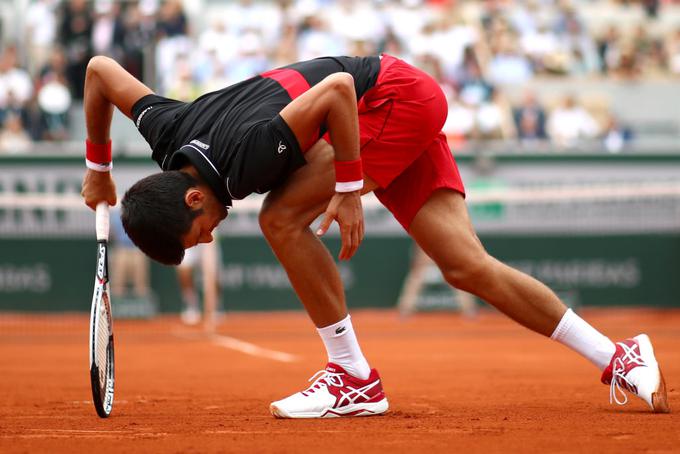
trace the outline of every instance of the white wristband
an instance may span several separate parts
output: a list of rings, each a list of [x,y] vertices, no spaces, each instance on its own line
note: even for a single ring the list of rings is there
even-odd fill
[[[363,189],[363,179],[361,180],[346,182],[336,182],[335,187],[335,191],[343,193],[346,192],[351,192]]]
[[[85,160],[86,164],[86,167],[92,170],[99,172],[107,172],[111,170],[113,166],[112,162],[111,162],[104,164],[98,164],[87,159]]]

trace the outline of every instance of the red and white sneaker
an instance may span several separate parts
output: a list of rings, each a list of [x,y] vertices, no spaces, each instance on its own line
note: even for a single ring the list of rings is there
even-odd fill
[[[609,365],[603,372],[601,380],[604,384],[610,385],[610,403],[615,402],[620,405],[626,404],[628,400],[625,390],[632,392],[646,402],[654,412],[663,413],[671,412],[668,403],[665,382],[654,354],[652,345],[647,335],[641,334],[639,335],[616,343],[616,351]]]
[[[319,371],[311,377],[309,381],[314,380],[313,384],[306,390],[270,404],[270,410],[273,416],[280,418],[325,418],[347,416],[366,416],[384,414],[388,409],[388,402],[385,396],[380,378],[377,370],[373,369],[366,381],[350,375],[341,367],[333,363],[328,363],[325,369]]]

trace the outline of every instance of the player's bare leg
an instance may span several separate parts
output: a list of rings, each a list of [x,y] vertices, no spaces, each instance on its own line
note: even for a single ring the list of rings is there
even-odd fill
[[[260,215],[260,225],[265,236],[286,272],[296,292],[316,326],[327,350],[329,359],[328,366],[307,390],[271,404],[271,411],[275,416],[296,418],[378,414],[386,412],[388,406],[377,371],[371,370],[361,351],[347,311],[343,286],[337,268],[329,251],[312,231],[309,226],[325,209],[334,192],[335,177],[333,167],[333,151],[325,142],[321,141],[306,153],[307,164],[290,177],[285,185],[273,191],[267,196]],[[365,191],[371,190],[376,186],[369,181],[365,186]]]
[[[334,156],[331,147],[324,141],[320,141],[306,153],[307,164],[292,175],[284,185],[272,191],[265,200],[260,216],[260,226],[274,252],[288,274],[290,281],[312,320],[317,327],[327,326],[338,321],[347,315],[343,286],[333,258],[328,250],[310,228],[311,223],[323,212],[334,192],[335,179],[333,167]],[[367,178],[363,193],[373,190],[377,186]]]
[[[453,191],[441,190],[435,192],[418,213],[412,222],[409,232],[422,248],[438,265],[448,283],[457,288],[475,294],[524,326],[547,336],[552,334],[567,309],[554,293],[548,287],[531,277],[500,262],[486,253],[470,222],[462,195]],[[451,247],[441,247],[449,243]]]
[[[217,238],[210,243],[204,244],[204,249],[201,256],[202,281],[204,300],[204,331],[208,333],[213,333],[217,330],[218,320],[219,282],[218,275],[219,263]]]
[[[476,235],[469,219],[464,200],[461,194],[448,190],[437,190],[419,211],[410,226],[409,233],[437,264],[449,284],[478,296],[524,326],[560,342],[581,354],[603,371],[602,381],[611,385],[611,397],[618,403],[625,403],[626,399],[618,400],[623,388],[633,392],[647,402],[652,409],[659,412],[668,412],[665,387],[649,338],[643,335],[614,344],[566,307],[548,287],[535,279],[496,260],[487,253]]]

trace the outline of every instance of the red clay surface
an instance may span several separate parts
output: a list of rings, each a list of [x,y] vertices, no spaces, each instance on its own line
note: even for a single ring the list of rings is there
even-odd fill
[[[591,364],[562,346],[527,331],[495,313],[482,313],[474,322],[449,313],[418,314],[404,323],[394,312],[354,311],[353,320],[367,357],[381,372],[391,408],[383,417],[318,420],[276,420],[268,414],[268,402],[302,389],[311,375],[325,364],[323,349],[310,322],[303,313],[228,314],[216,339],[204,336],[198,328],[186,328],[170,317],[149,321],[116,321],[116,397],[113,413],[107,421],[98,418],[92,406],[88,377],[87,316],[37,317],[0,315],[0,452],[137,452],[152,453],[265,452],[643,452],[678,452],[680,448],[680,419],[677,414],[654,415],[636,398],[623,408],[608,403],[608,388],[599,383],[599,373]],[[668,385],[670,406],[680,413],[680,311],[620,310],[585,310],[585,317],[614,339],[646,332],[652,337]],[[232,349],[244,347],[226,336],[296,356],[288,363]]]

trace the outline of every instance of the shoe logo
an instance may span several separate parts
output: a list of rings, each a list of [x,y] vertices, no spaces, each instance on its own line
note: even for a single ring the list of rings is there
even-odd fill
[[[371,401],[382,392],[378,387],[380,381],[379,379],[360,388],[354,388],[350,386],[347,386],[343,389],[339,390],[340,395],[333,406],[333,408],[337,409],[344,406]]]
[[[286,145],[281,142],[280,140],[277,151],[279,155],[280,154],[287,149]]]
[[[346,331],[346,327],[344,326],[336,328],[335,333],[337,335],[338,335]]]

